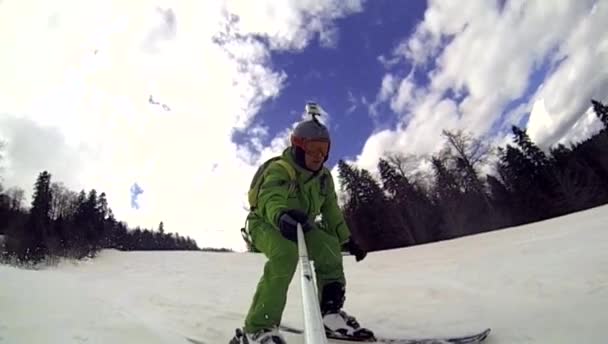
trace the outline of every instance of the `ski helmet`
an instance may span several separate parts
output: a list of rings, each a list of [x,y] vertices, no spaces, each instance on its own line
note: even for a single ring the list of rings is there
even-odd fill
[[[291,136],[291,146],[294,151],[296,160],[300,165],[305,167],[305,163],[304,156],[307,149],[307,144],[310,142],[327,142],[328,144],[327,154],[325,154],[324,161],[327,161],[329,154],[329,149],[331,142],[329,131],[326,126],[321,123],[315,116],[321,116],[321,112],[319,107],[316,103],[310,102],[305,105],[306,113],[311,115],[312,119],[300,122],[294,129]]]

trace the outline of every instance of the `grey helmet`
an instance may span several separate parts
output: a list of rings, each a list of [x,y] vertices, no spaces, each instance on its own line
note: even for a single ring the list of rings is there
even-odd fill
[[[326,126],[321,123],[316,117],[322,115],[318,104],[312,102],[308,102],[305,107],[306,113],[312,116],[312,119],[300,122],[294,129],[291,135],[291,144],[298,162],[304,162],[304,143],[311,140],[320,141],[327,141],[331,146],[331,140],[329,132]],[[327,161],[328,157],[327,155],[324,160]]]
[[[292,133],[292,137],[298,138],[306,140],[323,140],[330,141],[330,137],[328,129],[320,122],[319,122],[316,116],[321,116],[320,109],[316,103],[308,102],[305,107],[307,114],[311,115],[313,119],[300,122],[295,128]]]

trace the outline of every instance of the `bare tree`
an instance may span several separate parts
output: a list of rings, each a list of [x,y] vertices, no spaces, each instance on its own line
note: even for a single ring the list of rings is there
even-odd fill
[[[77,193],[66,188],[62,182],[55,182],[51,184],[51,192],[53,196],[52,198],[50,214],[52,219],[57,219],[60,217],[64,218],[72,215],[76,211],[76,207]]]
[[[386,155],[385,160],[396,170],[398,174],[407,179],[411,184],[415,185],[421,189],[427,191],[432,183],[432,175],[423,168],[426,162],[430,161],[429,157],[425,155],[405,154],[398,152],[393,152]]]
[[[418,156],[411,154],[408,155],[397,152],[393,152],[386,155],[386,161],[390,163],[396,170],[400,175],[409,179],[418,166],[420,160]]]
[[[25,199],[25,194],[24,190],[18,187],[10,187],[6,192],[6,194],[9,198],[9,209],[13,211],[17,211],[21,210]]]
[[[443,130],[442,134],[447,140],[447,146],[442,153],[452,157],[457,169],[462,172],[463,186],[479,193],[485,195],[482,181],[478,170],[481,164],[485,162],[492,152],[490,145],[474,137],[469,133],[463,133],[463,130],[453,131]]]

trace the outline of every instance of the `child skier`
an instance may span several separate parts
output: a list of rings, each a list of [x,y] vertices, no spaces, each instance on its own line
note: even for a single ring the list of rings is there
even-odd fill
[[[306,109],[313,119],[298,123],[291,136],[291,145],[283,151],[282,155],[270,160],[260,167],[251,185],[250,194],[251,211],[247,218],[250,243],[268,258],[244,323],[243,334],[239,330],[230,343],[267,344],[285,344],[284,339],[278,329],[286,302],[288,288],[296,269],[299,258],[297,244],[297,222],[302,225],[310,259],[314,261],[323,321],[327,332],[334,331],[358,337],[372,338],[373,332],[360,326],[354,318],[342,310],[345,299],[345,280],[342,262],[341,247],[345,247],[359,261],[365,258],[366,252],[350,237],[350,233],[337,202],[333,179],[328,169],[323,166],[328,158],[331,143],[328,129],[315,118],[320,112],[316,104],[308,102]],[[318,215],[322,216],[322,226],[315,222]]]

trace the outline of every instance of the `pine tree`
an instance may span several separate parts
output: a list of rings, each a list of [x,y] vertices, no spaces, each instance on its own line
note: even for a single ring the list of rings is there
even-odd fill
[[[106,219],[109,211],[108,204],[105,192],[102,192],[99,196],[97,200],[97,203],[95,207],[97,215],[97,219],[98,221],[102,221]]]
[[[394,203],[398,213],[402,214],[408,228],[406,228],[408,240],[413,243],[424,243],[432,241],[435,235],[436,222],[431,203],[426,196],[412,184],[404,174],[404,171],[398,171],[396,167],[384,159],[380,159],[378,166],[382,180],[384,189],[392,196],[391,202]]]
[[[117,245],[118,239],[117,232],[117,228],[118,224],[111,209],[108,207],[108,214],[107,218],[104,222],[104,236],[101,245],[102,248],[118,248]]]
[[[70,254],[76,257],[84,256],[84,253],[86,245],[86,235],[85,237],[87,222],[87,204],[86,206],[87,197],[85,191],[81,189],[76,198],[74,204],[74,210],[71,221],[71,225],[69,231],[68,246],[70,250]]]
[[[0,141],[0,164],[1,165],[2,162],[4,158],[3,152],[5,145],[6,144],[2,141]],[[0,174],[0,195],[2,195],[4,191],[4,188],[2,184],[2,178]],[[2,167],[0,166],[0,171],[1,173],[2,171]]]
[[[394,247],[400,247],[414,243],[408,240],[405,229],[407,225],[403,218],[392,203],[387,198],[379,184],[367,170],[359,170],[350,166],[343,161],[339,161],[338,166],[342,185],[348,196],[348,200],[345,206],[345,215],[350,228],[354,235],[367,249],[372,250],[384,249]]]
[[[511,203],[511,194],[505,185],[501,182],[495,177],[491,175],[487,175],[487,179],[490,190],[490,193],[494,202],[498,204],[502,207],[508,207]]]
[[[435,196],[443,202],[452,202],[457,200],[461,194],[462,191],[454,174],[450,171],[447,168],[444,161],[437,157],[432,157],[431,159],[435,174]]]
[[[593,106],[594,111],[600,120],[604,125],[604,129],[608,130],[608,106],[603,104],[600,102],[596,100],[592,99],[591,101]]]
[[[363,187],[365,198],[365,203],[369,205],[365,208],[365,212],[371,211],[366,218],[369,220],[369,228],[377,239],[377,248],[388,248],[401,247],[415,244],[415,241],[409,230],[407,221],[403,218],[403,212],[399,211],[396,203],[389,200],[380,185],[372,176],[369,171],[362,169],[360,172],[359,179]]]
[[[526,130],[523,130],[518,127],[514,125],[512,127],[512,131],[514,135],[514,139],[517,144],[525,155],[529,158],[538,169],[543,168],[549,165],[549,161],[547,157],[543,151],[536,145],[532,141],[528,135]]]
[[[98,195],[96,189],[91,189],[88,194],[87,199],[85,202],[83,212],[87,215],[82,218],[84,226],[84,230],[86,242],[87,254],[94,252],[95,248],[97,245],[99,236],[98,231],[99,226],[98,201]]]
[[[535,187],[545,208],[544,217],[555,217],[564,213],[556,203],[556,199],[560,197],[558,189],[561,182],[557,180],[559,174],[552,162],[538,146],[534,144],[525,131],[513,125],[512,129],[515,136],[515,141],[518,145],[526,157],[533,163],[534,167],[531,169]]]
[[[21,258],[27,259],[31,259],[35,261],[42,259],[48,252],[47,241],[51,234],[50,222],[51,224],[50,213],[52,199],[50,186],[51,180],[51,174],[46,171],[42,171],[39,175],[35,184],[32,205],[25,232],[22,241],[23,245],[20,254]]]
[[[608,196],[601,178],[590,165],[585,161],[584,157],[573,154],[573,151],[562,144],[560,144],[551,150],[551,160],[555,170],[555,189],[553,202],[558,214],[562,215],[600,205],[604,199]]]
[[[338,166],[341,191],[346,194],[347,200],[344,205],[344,216],[352,235],[358,242],[364,246],[368,246],[369,239],[365,230],[358,216],[359,209],[365,204],[362,198],[363,194],[360,183],[357,180],[357,172],[349,165],[342,160],[338,160]],[[362,225],[361,228],[358,226]]]
[[[572,150],[568,148],[564,145],[560,143],[556,146],[550,149],[550,154],[555,164],[558,168],[565,165],[570,157],[572,153]]]
[[[435,175],[435,183],[433,193],[433,200],[437,205],[440,210],[439,215],[442,222],[438,227],[438,239],[447,239],[457,237],[468,234],[472,230],[471,225],[467,223],[469,215],[468,210],[466,206],[464,189],[460,187],[458,180],[454,171],[447,168],[444,159],[439,157],[433,156],[431,160]]]
[[[351,166],[347,164],[342,160],[338,160],[338,166],[340,183],[340,187],[342,192],[347,192],[350,198],[350,200],[355,202],[359,200],[359,196],[360,192],[357,188],[359,185],[356,179],[357,178],[355,170]]]
[[[499,179],[492,175],[487,175],[486,178],[489,188],[491,203],[492,201],[494,211],[492,215],[493,227],[496,228],[500,228],[509,226],[514,223],[512,221],[513,216],[512,212],[513,202],[513,197],[511,193],[503,183]]]
[[[164,224],[161,220],[158,227],[158,230],[155,236],[155,244],[158,250],[159,249],[167,249],[167,246],[165,236]]]
[[[95,237],[93,245],[94,250],[98,250],[102,247],[101,242],[105,238],[106,234],[106,220],[108,215],[109,209],[107,200],[105,192],[102,192],[97,199],[95,207],[95,219],[94,223],[95,231]]]
[[[542,192],[538,184],[539,176],[534,162],[530,159],[520,150],[508,144],[506,150],[500,148],[499,153],[500,158],[497,168],[502,178],[504,184],[511,194],[514,206],[513,210],[516,215],[514,220],[515,224],[520,224],[548,218],[547,205],[543,203]]]
[[[154,245],[154,236],[152,232],[148,229],[144,229],[143,233],[142,234],[142,249],[146,250],[153,249]]]
[[[128,250],[129,248],[129,235],[126,224],[123,222],[118,222],[115,227],[114,242],[114,246],[116,249],[123,250]]]

